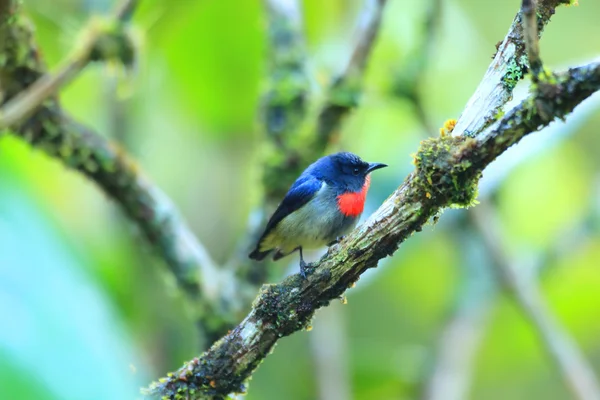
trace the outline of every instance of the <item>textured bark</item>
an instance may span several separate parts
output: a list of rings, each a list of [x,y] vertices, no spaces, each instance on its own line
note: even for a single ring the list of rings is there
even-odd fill
[[[75,121],[63,110],[55,93],[61,85],[53,85],[53,91],[44,91],[43,98],[34,93],[37,105],[24,114],[31,117],[10,127],[10,132],[51,156],[59,160],[70,169],[76,170],[99,186],[109,198],[113,199],[138,227],[155,251],[165,262],[176,278],[179,286],[193,304],[197,319],[211,341],[217,339],[223,332],[222,326],[229,326],[233,322],[227,319],[231,314],[226,311],[233,293],[231,277],[220,273],[205,250],[185,223],[168,197],[145,177],[133,160],[115,144],[105,139],[91,129]],[[9,106],[15,97],[46,87],[44,82],[56,82],[56,76],[48,73],[35,41],[32,28],[19,12],[18,0],[4,1],[0,5],[0,92],[0,104]],[[86,52],[76,54],[74,59],[67,63],[65,69],[71,71],[80,70],[91,61],[99,60],[103,57],[118,54],[112,46],[116,42],[98,37],[98,43],[86,47]],[[126,19],[131,13],[135,1],[130,0],[122,3],[113,17]],[[112,48],[110,55],[102,52],[105,47]]]
[[[512,97],[512,93],[515,86],[525,75],[528,71],[528,61],[523,32],[523,27],[521,23],[522,13],[518,12],[504,40],[499,44],[493,60],[486,72],[481,82],[470,99],[458,120],[454,131],[455,135],[467,135],[474,136],[480,133],[495,121],[502,108]],[[543,30],[555,12],[555,8],[562,4],[569,4],[569,0],[538,0],[537,8],[538,35],[542,34]]]
[[[415,158],[416,169],[367,221],[334,247],[316,264],[312,273],[305,281],[298,274],[288,278],[278,285],[264,285],[249,314],[239,325],[201,356],[185,364],[182,368],[151,386],[147,393],[172,399],[184,399],[221,398],[232,392],[244,392],[246,381],[280,338],[306,328],[317,309],[326,306],[353,285],[367,269],[376,267],[379,260],[394,253],[402,242],[423,228],[433,216],[449,206],[464,206],[473,203],[478,179],[483,169],[499,155],[526,135],[546,126],[556,118],[564,118],[573,108],[600,88],[600,63],[594,63],[551,76],[548,81],[540,82],[534,93],[477,138],[445,136],[424,141]]]

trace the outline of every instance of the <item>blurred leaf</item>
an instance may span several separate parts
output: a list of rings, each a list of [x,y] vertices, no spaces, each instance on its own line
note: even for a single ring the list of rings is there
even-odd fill
[[[103,399],[131,399],[137,394],[139,386],[146,382],[145,363],[141,362],[108,301],[79,266],[84,261],[76,257],[60,239],[60,235],[40,212],[35,204],[3,173],[0,188],[0,319],[7,322],[0,331],[0,354],[12,362],[0,364],[5,374],[18,374],[20,370],[47,389],[42,396],[34,395],[35,389],[27,390],[31,397],[23,397],[20,385],[24,379],[11,381],[9,385],[0,385],[0,398],[7,399]],[[138,371],[134,376],[129,366],[134,364]]]

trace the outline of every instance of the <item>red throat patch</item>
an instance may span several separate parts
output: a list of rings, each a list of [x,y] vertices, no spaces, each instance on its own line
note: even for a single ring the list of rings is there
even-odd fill
[[[366,197],[368,190],[370,186],[370,176],[366,176],[364,185],[360,192],[350,192],[342,194],[337,196],[337,200],[339,209],[342,214],[348,217],[356,217],[360,215],[363,211]]]

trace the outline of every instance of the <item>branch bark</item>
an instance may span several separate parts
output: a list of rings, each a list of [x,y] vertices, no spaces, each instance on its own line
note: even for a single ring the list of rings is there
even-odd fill
[[[500,154],[528,134],[548,125],[555,117],[564,118],[577,105],[600,88],[600,63],[596,62],[553,76],[552,91],[538,92],[530,96],[477,138],[457,137],[442,137],[424,141],[415,159],[416,169],[366,222],[347,236],[341,243],[329,249],[328,253],[315,265],[312,273],[305,281],[298,275],[291,276],[278,285],[264,285],[253,305],[253,309],[241,323],[200,357],[188,362],[179,370],[155,383],[148,389],[147,394],[173,398],[221,398],[232,392],[244,392],[246,381],[280,338],[306,328],[315,311],[341,295],[368,269],[376,267],[379,260],[394,253],[400,244],[411,235],[421,230],[428,221],[445,207],[453,205],[468,205],[473,201],[478,179],[483,169]],[[547,118],[546,112],[539,112],[539,104],[543,104],[545,110],[552,110],[552,119]]]
[[[108,42],[103,34],[94,34],[91,41],[86,42],[84,54],[66,63],[67,74],[48,75],[43,61],[38,50],[31,27],[19,13],[17,0],[5,0],[0,9],[6,11],[0,14],[0,52],[3,56],[0,66],[0,98],[9,110],[16,110],[9,121],[11,133],[21,138],[97,184],[124,212],[139,228],[152,247],[168,266],[182,290],[193,304],[197,319],[210,339],[222,335],[223,320],[229,317],[227,301],[232,290],[233,278],[219,271],[207,252],[186,224],[168,197],[145,177],[132,159],[114,143],[110,142],[89,128],[73,120],[60,106],[56,93],[64,83],[75,76],[89,61],[121,53],[112,51],[102,54],[102,49],[111,47],[112,40],[121,36],[108,36]],[[114,18],[130,18],[135,1],[127,0],[115,11]],[[23,123],[12,123],[33,112]],[[23,101],[15,98],[23,92]]]
[[[362,88],[362,81],[369,57],[373,49],[382,20],[384,8],[387,0],[366,0],[364,9],[361,14],[358,29],[358,38],[349,60],[342,73],[334,79],[329,89],[325,103],[319,113],[315,138],[312,145],[316,152],[323,153],[329,143],[334,141],[342,121],[348,114],[358,106]]]
[[[243,241],[233,258],[228,264],[234,270],[242,282],[249,282],[255,287],[250,296],[255,296],[256,287],[266,280],[268,263],[259,263],[249,260],[247,255],[261,233],[267,218],[285,195],[292,183],[310,163],[322,156],[333,139],[344,117],[358,105],[362,79],[380,26],[386,0],[367,0],[359,18],[356,43],[342,73],[334,79],[326,95],[326,100],[319,113],[316,127],[310,131],[304,129],[306,125],[309,93],[309,83],[306,71],[306,57],[301,22],[300,6],[296,0],[266,0],[269,40],[269,84],[263,100],[264,111],[262,120],[268,141],[268,152],[265,158],[263,174],[263,185],[265,192],[263,203],[253,216],[247,239]]]
[[[73,81],[90,62],[96,61],[116,59],[128,67],[132,64],[135,56],[135,47],[125,29],[124,23],[126,19],[131,18],[138,0],[126,0],[119,5],[108,20],[104,21],[98,20],[92,20],[88,25],[83,37],[82,44],[55,74],[43,74],[32,84],[9,99],[0,109],[0,129],[11,127],[21,123],[35,111],[46,99],[57,94],[60,89]]]
[[[520,11],[515,18],[505,38],[498,46],[496,53],[481,82],[470,99],[458,120],[453,132],[457,136],[463,135],[475,136],[491,125],[497,118],[503,107],[512,97],[513,90],[517,83],[524,77],[528,70],[528,62],[523,33],[523,27],[521,23],[522,14]],[[539,0],[536,16],[538,36],[542,34],[543,30],[559,5],[571,3],[567,0]]]

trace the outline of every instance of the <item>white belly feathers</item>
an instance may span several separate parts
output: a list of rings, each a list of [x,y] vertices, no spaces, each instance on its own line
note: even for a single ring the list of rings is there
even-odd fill
[[[300,246],[307,249],[321,247],[350,231],[356,224],[359,218],[347,218],[337,210],[336,193],[324,182],[314,198],[298,210],[292,213],[279,222],[270,234],[261,242],[261,251],[279,247],[283,253],[290,252]]]

